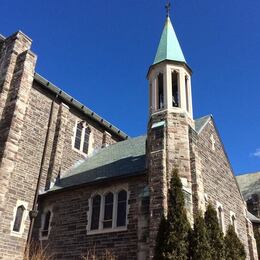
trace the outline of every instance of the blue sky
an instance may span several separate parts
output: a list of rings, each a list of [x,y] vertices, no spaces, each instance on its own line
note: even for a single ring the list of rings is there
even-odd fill
[[[33,51],[38,55],[37,72],[79,100],[130,135],[135,136],[145,133],[148,119],[148,85],[146,79],[146,74],[149,66],[153,61],[165,19],[164,0],[73,0],[41,0],[1,0],[0,33],[7,36],[20,29],[33,39]],[[260,170],[260,50],[260,0],[221,0],[217,1],[201,0],[190,0],[184,1],[176,0],[172,3],[171,18],[187,61],[194,73],[192,80],[194,118],[209,114],[213,114],[233,167],[236,173],[242,173]]]

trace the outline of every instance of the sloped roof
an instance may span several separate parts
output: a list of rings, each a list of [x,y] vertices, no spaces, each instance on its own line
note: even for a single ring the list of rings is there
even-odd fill
[[[136,138],[130,139],[116,143],[105,148],[101,149],[95,154],[84,161],[74,168],[69,171],[63,176],[60,179],[50,191],[61,189],[66,187],[95,182],[102,181],[112,178],[120,178],[138,175],[142,174],[146,169],[146,163],[145,159],[146,149],[146,136],[141,136]]]
[[[187,63],[183,54],[182,50],[175,32],[171,22],[170,17],[167,17],[161,37],[157,51],[153,64],[156,64],[164,60],[169,60],[183,62]]]
[[[48,192],[46,193],[74,186],[104,181],[117,178],[123,178],[145,174],[147,169],[146,162],[146,136],[140,136],[135,138],[131,138],[114,144],[100,150],[82,162],[80,162],[74,167],[62,176]],[[206,116],[195,120],[196,131],[200,131],[212,116]]]
[[[243,174],[243,175],[236,176],[240,189],[245,199],[245,200],[249,199],[252,194],[256,194],[260,195],[260,172],[256,172],[256,173]]]
[[[209,121],[211,119],[212,115],[206,115],[206,116],[199,118],[195,120],[195,129],[199,134],[201,131],[206,125]]]
[[[260,224],[260,219],[258,218],[248,211],[247,212],[247,217],[251,222]]]

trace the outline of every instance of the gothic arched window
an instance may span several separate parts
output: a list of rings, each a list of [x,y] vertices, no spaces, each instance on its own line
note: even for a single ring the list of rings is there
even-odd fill
[[[113,215],[113,205],[114,197],[113,193],[109,192],[111,193],[106,194],[105,198],[104,213],[103,228],[110,228],[112,227]]]
[[[25,209],[26,208],[22,205],[21,204],[18,208],[17,206],[15,219],[13,227],[13,231],[18,232],[20,232],[22,222]]]
[[[101,196],[99,195],[95,195],[97,196],[93,197],[92,202],[92,208],[91,225],[91,230],[95,230],[99,229],[100,212],[101,200]]]
[[[89,150],[89,144],[91,129],[86,125],[87,124],[83,121],[76,123],[76,128],[74,144],[74,148],[86,154],[88,154]]]
[[[185,76],[185,87],[186,101],[186,109],[189,113],[189,90],[188,79],[189,81],[188,76]]]
[[[117,214],[117,227],[126,226],[126,216],[127,198],[127,192],[124,190],[123,190],[118,193],[118,197]]]
[[[218,211],[218,217],[219,225],[222,231],[223,231],[223,210],[221,206],[219,206],[218,209],[217,213]]]

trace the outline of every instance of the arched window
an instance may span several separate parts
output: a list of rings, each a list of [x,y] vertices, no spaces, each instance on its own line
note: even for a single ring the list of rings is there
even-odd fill
[[[221,206],[219,206],[218,209],[218,215],[219,225],[222,231],[223,231],[223,210]]]
[[[95,195],[97,196],[93,197],[92,202],[92,208],[91,225],[91,230],[97,230],[99,227],[100,211],[101,200],[101,196],[99,195]]]
[[[42,235],[43,237],[48,236],[49,232],[50,223],[51,215],[51,211],[48,210],[45,214],[44,219],[43,227],[42,231]]]
[[[163,75],[161,72],[158,76],[158,101],[157,100],[158,104],[158,109],[160,109],[164,107],[164,84]]]
[[[89,127],[88,127],[83,130],[85,130],[83,144],[83,152],[87,154],[88,154],[89,146],[90,134],[91,132]]]
[[[86,124],[84,121],[80,121],[82,122],[78,122],[76,126],[76,130],[74,144],[74,148],[86,154],[88,154],[89,150],[89,143],[91,130]]]
[[[188,78],[189,77],[185,76],[185,86],[186,100],[186,109],[189,113],[189,91]]]
[[[231,213],[231,224],[234,228],[236,232],[236,217],[234,213]]]
[[[77,123],[77,125],[75,139],[74,147],[79,150],[80,150],[81,144],[81,138],[82,134],[83,124],[84,123],[81,122]]]
[[[20,207],[17,207],[15,219],[13,227],[13,231],[18,232],[20,232],[20,230],[22,222],[25,209],[26,208],[22,205],[18,206]]]
[[[117,214],[117,227],[126,226],[126,216],[127,198],[127,192],[123,190],[118,193],[118,197]]]
[[[179,107],[179,76],[178,72],[174,71],[173,71],[171,75],[172,77],[172,106],[175,107]]]
[[[105,197],[104,213],[103,228],[112,228],[113,216],[113,205],[114,197],[113,193],[109,192]]]

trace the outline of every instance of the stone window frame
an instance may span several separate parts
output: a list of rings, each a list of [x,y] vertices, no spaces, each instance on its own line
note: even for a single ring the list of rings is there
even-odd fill
[[[222,211],[221,214],[221,219],[222,231],[225,235],[226,228],[225,230],[225,218],[223,205],[217,201],[216,204],[216,206],[217,216],[219,220],[219,209],[220,207]]]
[[[165,72],[163,68],[159,68],[154,75],[150,83],[150,102],[152,102],[148,105],[150,106],[150,110],[152,113],[165,110],[166,109],[165,107],[166,95],[165,97],[166,92],[165,83]],[[163,102],[164,104],[164,108],[159,108],[158,99],[158,78],[159,74],[163,74],[163,86],[164,98]]]
[[[47,206],[49,207],[45,207],[42,214],[41,215],[41,223],[40,221],[41,225],[39,231],[39,240],[48,240],[52,226],[51,223],[52,223],[53,215],[53,206]],[[50,212],[51,215],[50,216],[48,231],[48,232],[47,236],[42,236],[42,231],[44,231],[43,228],[44,228],[45,220],[47,212]]]
[[[28,202],[23,201],[21,200],[17,200],[16,205],[13,210],[13,218],[10,224],[10,232],[11,236],[20,237],[22,237],[23,234],[25,229],[25,222],[29,213],[28,208]],[[19,231],[14,231],[13,229],[15,221],[17,209],[21,206],[25,207],[24,208],[24,210],[21,222],[20,229]]]
[[[230,221],[231,225],[234,227],[236,234],[237,232],[237,219],[236,214],[232,211],[230,211]],[[233,223],[233,217],[234,219],[234,226]]]
[[[93,138],[93,131],[89,124],[86,121],[82,120],[78,120],[80,119],[76,120],[74,127],[73,132],[74,133],[72,139],[72,149],[78,153],[79,153],[86,157],[87,156],[91,153],[93,149],[92,150]],[[83,129],[81,134],[81,138],[80,149],[78,149],[75,147],[76,137],[77,127],[79,123],[82,123],[83,125]],[[88,153],[83,152],[83,146],[84,142],[85,130],[88,128],[90,130],[88,144]]]
[[[96,192],[92,193],[88,201],[89,209],[87,213],[87,217],[88,223],[86,227],[87,233],[87,235],[91,235],[107,233],[116,232],[127,231],[128,221],[129,207],[130,209],[129,200],[129,191],[127,185],[121,185],[123,186],[118,186],[94,191]],[[126,225],[121,227],[117,227],[117,217],[118,197],[118,193],[123,190],[126,191],[127,195],[126,214]],[[112,228],[103,228],[104,211],[105,203],[105,196],[110,192],[112,193],[114,197],[113,206],[113,211]],[[100,195],[101,197],[100,213],[99,218],[99,228],[96,230],[91,230],[92,207],[92,202],[93,198],[97,195]]]

